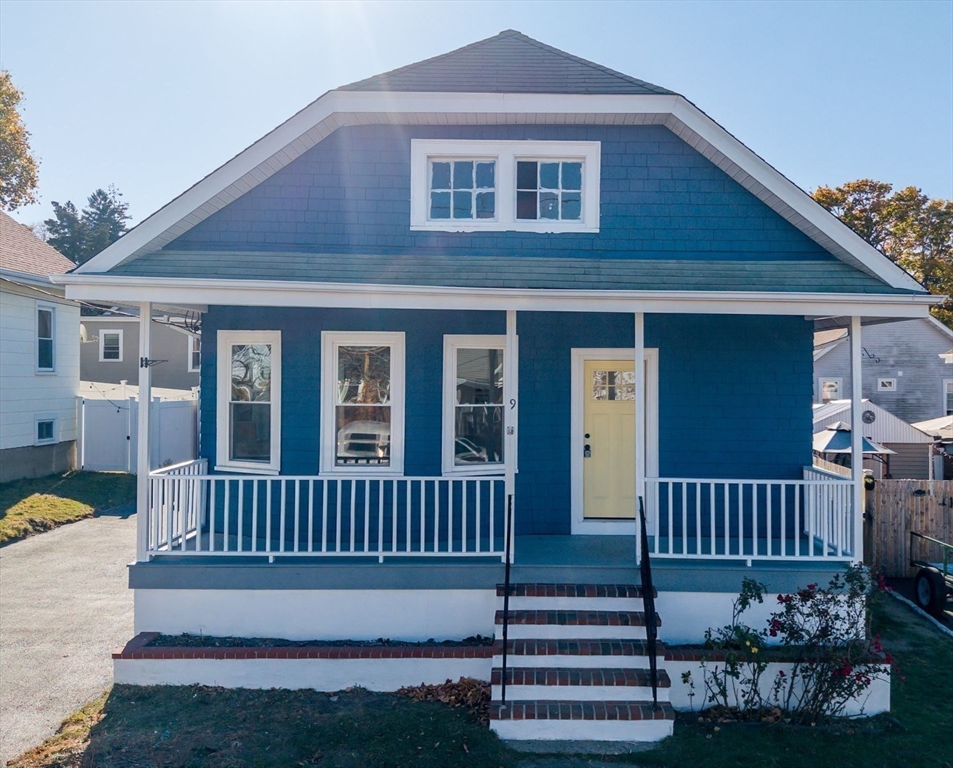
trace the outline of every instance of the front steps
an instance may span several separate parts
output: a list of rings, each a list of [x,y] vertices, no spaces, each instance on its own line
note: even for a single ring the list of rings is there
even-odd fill
[[[658,676],[658,707],[653,706],[646,642],[645,619],[641,588],[633,585],[559,584],[513,584],[510,591],[505,705],[503,701],[502,640],[504,586],[497,586],[496,643],[494,648],[490,726],[502,739],[515,740],[657,741],[672,733],[674,712],[669,702],[670,681],[662,666],[662,648],[657,648]]]

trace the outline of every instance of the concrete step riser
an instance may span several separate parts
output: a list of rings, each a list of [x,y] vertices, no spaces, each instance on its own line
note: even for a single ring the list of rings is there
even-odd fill
[[[507,700],[562,701],[611,701],[652,700],[651,686],[584,686],[508,685],[506,689]],[[658,688],[658,702],[669,702],[669,688]],[[493,701],[501,701],[502,686],[494,685],[492,689]]]
[[[563,597],[511,596],[509,603],[509,610],[587,610],[610,611],[644,611],[644,601],[640,598],[573,597]],[[504,607],[503,598],[498,596],[496,602],[496,609],[501,611]]]
[[[609,639],[646,639],[646,631],[644,626],[587,625],[583,626],[573,625],[533,624],[510,624],[508,628],[508,636],[509,640],[524,639],[540,639],[567,640],[590,639],[596,640]],[[502,626],[497,624],[495,638],[502,640]]]
[[[507,667],[555,668],[553,667],[583,669],[619,667],[645,669],[649,667],[649,660],[647,656],[589,655],[525,655],[507,654]],[[493,667],[502,668],[502,654],[493,656]],[[664,656],[657,656],[657,669],[663,669]]]
[[[656,742],[673,734],[673,720],[643,720],[639,721],[601,720],[495,720],[490,722],[490,727],[503,740],[572,740]]]

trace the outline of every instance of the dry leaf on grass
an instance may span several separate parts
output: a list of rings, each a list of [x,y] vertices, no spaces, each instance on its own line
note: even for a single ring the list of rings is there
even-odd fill
[[[489,683],[471,678],[461,677],[458,681],[454,682],[448,679],[444,684],[422,684],[418,686],[409,686],[399,689],[396,693],[407,696],[416,701],[428,701],[439,702],[454,707],[464,706],[469,713],[477,716],[481,723],[487,723],[491,691]]]

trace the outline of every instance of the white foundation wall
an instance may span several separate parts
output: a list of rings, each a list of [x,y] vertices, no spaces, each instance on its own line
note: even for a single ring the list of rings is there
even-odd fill
[[[449,679],[456,680],[463,676],[489,681],[493,659],[448,659],[240,659],[178,659],[172,660],[114,659],[114,683],[140,685],[204,685],[234,688],[269,689],[313,689],[321,691],[337,691],[353,686],[360,686],[373,691],[390,692],[405,686],[442,683]]]
[[[703,701],[705,696],[704,671],[699,661],[685,661],[665,660],[664,667],[672,681],[669,696],[673,707],[680,711],[699,711],[712,703]],[[861,695],[849,702],[843,714],[850,717],[861,716],[869,716],[889,711],[890,707],[890,673],[888,667],[883,667],[883,672],[872,680],[871,685]],[[768,664],[761,678],[761,694],[768,700],[770,696],[772,685],[779,671],[784,671],[789,677],[794,664],[773,662]],[[690,671],[694,684],[694,699],[689,695],[692,691],[689,685],[682,681],[682,675]],[[722,665],[713,661],[708,666],[710,670],[720,669]]]
[[[477,635],[492,636],[494,629],[495,590],[229,590],[135,589],[135,632],[186,633],[214,636],[267,637],[295,640],[374,640],[380,638],[397,640],[460,639]]]
[[[706,629],[723,627],[731,623],[733,601],[738,597],[737,593],[691,592],[659,592],[656,602],[656,610],[660,616],[659,639],[669,645],[704,643]],[[775,594],[765,595],[763,604],[754,603],[741,617],[741,621],[756,630],[766,627],[770,614],[779,610]]]

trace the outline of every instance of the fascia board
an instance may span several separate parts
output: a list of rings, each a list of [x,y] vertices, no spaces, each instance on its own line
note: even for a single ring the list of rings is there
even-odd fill
[[[825,209],[801,189],[698,108],[680,96],[672,115],[688,128],[700,136],[774,194],[785,204],[850,253],[874,275],[893,287],[911,290],[925,290],[918,282]]]
[[[804,316],[857,315],[905,318],[924,317],[938,297],[927,295],[892,295],[669,291],[581,291],[468,288],[238,280],[112,277],[104,275],[81,276],[73,274],[58,279],[67,286],[67,297],[83,300],[153,302],[180,305],[224,304],[250,306],[357,308],[464,309],[485,310],[644,312],[666,314],[800,315]]]
[[[57,290],[51,277],[20,272],[15,270],[5,269],[0,269],[0,277],[11,282],[25,284],[33,287],[44,288],[48,290]]]
[[[949,338],[953,338],[953,330],[952,330],[944,324],[931,315],[927,319],[934,327],[940,331]]]

